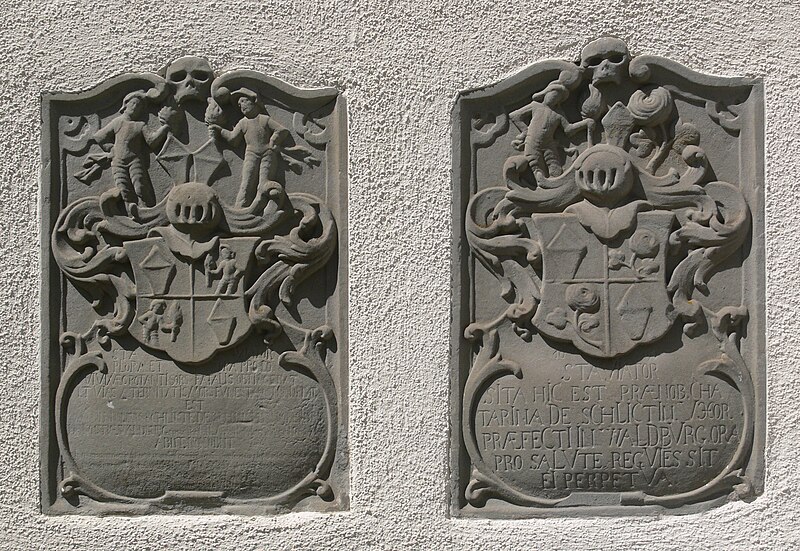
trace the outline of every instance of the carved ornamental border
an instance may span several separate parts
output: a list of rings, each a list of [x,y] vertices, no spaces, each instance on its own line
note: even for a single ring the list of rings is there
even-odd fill
[[[317,501],[300,509],[333,510],[347,508],[347,355],[346,110],[343,96],[336,89],[301,89],[256,71],[236,70],[217,75],[203,58],[186,57],[174,61],[160,73],[122,74],[84,92],[43,94],[42,104],[42,358],[41,488],[45,513],[142,514],[157,512],[210,512],[258,514],[290,511],[310,496]],[[276,360],[281,369],[295,372],[317,384],[325,415],[324,446],[313,469],[278,493],[252,498],[231,497],[224,492],[170,489],[155,497],[137,497],[116,493],[94,482],[74,456],[68,429],[68,404],[77,384],[91,373],[108,374],[111,342],[132,338],[150,352],[189,370],[229,351],[254,334],[260,335],[269,351],[279,336],[291,344]],[[194,312],[164,311],[169,286],[183,262],[192,267],[205,259],[206,292],[215,303],[203,332],[190,325],[191,342],[181,326]],[[338,290],[321,309],[325,322],[309,328],[286,313],[297,312],[298,287],[312,275],[323,275]],[[92,297],[97,319],[79,331],[65,329],[66,286]],[[240,142],[244,142],[242,167],[226,174],[240,191],[224,199],[218,187]],[[293,190],[287,183],[289,174],[294,180],[314,173],[321,196]],[[251,123],[248,137],[238,130],[246,120],[266,121],[273,139],[262,144]],[[168,191],[159,197],[150,181],[156,168],[169,179]],[[90,112],[93,104],[108,112],[107,102],[120,106],[117,116]],[[205,135],[193,137],[185,125],[192,115]],[[284,126],[268,115],[276,109],[291,116]],[[227,124],[231,115],[244,121],[239,125]],[[202,104],[190,115],[189,100]],[[71,188],[84,197],[68,200]],[[178,137],[182,122],[187,140]],[[194,279],[188,294],[196,293]]]
[[[497,84],[460,93],[452,114],[453,193],[451,416],[452,511],[454,515],[514,517],[593,514],[610,515],[698,511],[735,499],[750,499],[762,492],[765,421],[765,349],[763,209],[763,86],[759,79],[706,76],[660,56],[631,56],[624,41],[605,36],[585,46],[578,61],[542,60]],[[636,489],[612,491],[601,476],[603,491],[529,491],[522,488],[528,480],[511,472],[537,467],[510,453],[490,465],[488,447],[528,449],[524,440],[505,447],[509,436],[503,427],[494,441],[479,432],[478,419],[504,426],[484,405],[497,399],[500,379],[519,386],[536,380],[538,355],[544,348],[555,357],[577,357],[606,376],[647,353],[666,336],[679,343],[694,339],[717,352],[697,365],[691,376],[715,381],[735,397],[741,412],[728,458],[715,475],[680,491]],[[728,304],[707,304],[708,283],[723,267],[741,271],[742,298]],[[739,162],[729,183],[716,178],[713,159],[726,158],[717,149],[724,140],[735,145]],[[579,275],[580,264],[593,254],[591,246],[601,249],[604,268],[593,278]],[[609,296],[609,282],[629,290],[621,299]],[[721,138],[706,136],[707,125],[717,125]]]

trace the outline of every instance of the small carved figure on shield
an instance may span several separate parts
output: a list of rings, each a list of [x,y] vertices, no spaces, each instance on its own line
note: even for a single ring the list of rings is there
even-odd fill
[[[220,245],[220,259],[215,267],[214,262],[210,255],[206,257],[205,263],[207,283],[210,287],[212,276],[222,275],[215,292],[219,294],[231,294],[235,293],[238,281],[243,272],[236,266],[236,256],[233,250],[224,245]]]
[[[183,321],[183,314],[179,304],[176,302],[172,302],[167,308],[162,318],[161,331],[169,334],[170,342],[175,343]]]
[[[158,334],[163,318],[164,313],[166,309],[166,301],[159,299],[151,301],[150,308],[137,319],[143,326],[143,336],[146,343],[158,343]]]

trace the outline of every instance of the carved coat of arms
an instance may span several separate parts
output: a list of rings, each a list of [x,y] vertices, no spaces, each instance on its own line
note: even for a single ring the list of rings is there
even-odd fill
[[[131,259],[137,282],[137,310],[131,334],[144,345],[164,351],[177,361],[189,363],[204,362],[218,350],[237,344],[249,331],[252,324],[248,316],[242,281],[242,277],[248,270],[258,238],[213,239],[197,248],[198,257],[191,256],[191,251],[181,248],[185,242],[180,235],[166,233],[167,237],[160,235],[125,244],[126,252]]]
[[[328,350],[337,339],[338,318],[326,315],[326,305],[337,292],[337,251],[343,231],[336,206],[339,202],[341,98],[333,89],[299,90],[277,80],[251,71],[233,71],[217,76],[206,60],[188,56],[172,62],[159,74],[124,75],[83,94],[57,94],[45,98],[44,113],[49,139],[45,153],[50,180],[44,183],[45,216],[52,228],[45,263],[54,260],[60,277],[49,273],[49,339],[60,340],[67,356],[61,373],[52,354],[44,371],[54,390],[55,428],[65,472],[58,485],[63,496],[85,496],[94,501],[162,508],[162,500],[114,492],[94,483],[79,459],[66,434],[74,388],[92,369],[107,374],[113,357],[131,358],[140,348],[148,366],[162,366],[162,384],[139,389],[137,394],[153,401],[171,396],[163,387],[173,381],[185,395],[199,392],[188,374],[199,368],[196,384],[213,385],[211,359],[233,378],[238,363],[227,363],[221,354],[235,354],[246,341],[264,357],[277,350],[281,367],[302,373],[321,390],[328,432],[312,470],[284,492],[243,501],[208,493],[212,482],[180,494],[194,484],[187,475],[176,476],[178,487],[163,487],[164,493],[177,492],[183,505],[217,499],[220,506],[291,507],[309,494],[334,499],[328,482],[339,432],[338,375],[328,372],[340,362]],[[239,379],[249,386],[238,390],[240,396],[252,396],[251,411],[265,411],[264,400],[278,374],[260,379]],[[182,425],[181,445],[211,445],[190,425]],[[261,423],[261,430],[282,431],[277,409]],[[112,393],[113,372],[94,390]],[[152,407],[170,414],[179,405],[164,402]],[[247,468],[242,466],[240,487],[251,485]],[[298,287],[311,277],[313,290],[298,291]],[[229,451],[227,461],[235,461],[236,451]],[[106,477],[117,482],[124,473]],[[227,406],[217,401],[222,416]],[[163,438],[152,446],[161,450]]]
[[[759,85],[755,80],[706,77],[665,59],[650,56],[632,57],[623,41],[608,36],[585,45],[578,62],[544,61],[495,86],[463,93],[454,114],[456,213],[469,248],[456,248],[455,270],[469,299],[456,304],[453,331],[461,347],[474,346],[470,361],[464,354],[454,359],[457,387],[463,398],[459,415],[472,474],[457,498],[459,505],[481,507],[493,498],[521,507],[551,507],[599,503],[569,495],[574,480],[604,480],[612,474],[612,448],[590,448],[598,454],[596,472],[575,472],[558,483],[559,472],[546,470],[526,476],[516,472],[541,468],[535,444],[530,454],[507,452],[509,435],[505,419],[518,420],[538,406],[530,401],[520,406],[523,395],[560,401],[566,411],[584,389],[579,385],[568,398],[553,389],[577,378],[568,371],[578,365],[600,381],[613,380],[635,365],[658,366],[661,383],[692,386],[701,377],[729,381],[741,400],[743,422],[735,424],[736,444],[718,452],[725,461],[701,474],[691,468],[692,450],[675,451],[686,459],[685,492],[678,483],[667,489],[647,487],[635,472],[627,482],[599,482],[597,486],[619,504],[689,505],[736,488],[744,496],[752,487],[743,469],[753,441],[755,401],[751,372],[764,348],[752,333],[745,353],[740,345],[749,319],[762,324],[760,265],[750,254],[755,210],[759,205]],[[623,427],[602,425],[623,418],[615,413],[593,420],[591,409],[576,409],[577,425],[596,426],[596,432],[638,428],[632,422]],[[648,397],[612,396],[620,387],[600,385],[593,403],[609,412],[628,399],[640,402]],[[551,429],[563,418],[540,419],[537,412],[530,422]],[[504,396],[509,400],[503,418],[498,412]],[[674,407],[684,408],[691,400],[685,396]],[[493,384],[510,385],[504,395]],[[574,441],[566,452],[581,449]]]
[[[666,287],[665,272],[665,251],[674,217],[671,213],[641,213],[628,223],[635,227],[629,238],[620,240],[617,247],[611,247],[582,225],[580,216],[542,215],[535,218],[543,244],[542,265],[542,301],[532,322],[539,331],[555,339],[567,340],[583,351],[596,356],[613,356],[627,352],[638,345],[655,341],[662,337],[671,326],[671,306]]]

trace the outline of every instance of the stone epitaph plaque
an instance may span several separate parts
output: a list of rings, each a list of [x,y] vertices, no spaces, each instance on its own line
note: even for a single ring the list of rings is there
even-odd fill
[[[295,510],[339,510],[347,507],[346,162],[345,100],[333,89],[301,90],[268,76],[244,69],[216,75],[206,60],[187,56],[171,63],[159,74],[124,74],[83,93],[47,94],[43,97],[43,182],[42,509],[49,513],[217,512],[255,514]]]
[[[631,57],[625,42],[607,36],[587,44],[577,62],[555,60],[538,63],[495,85],[460,94],[453,116],[454,214],[453,419],[453,509],[456,514],[500,516],[555,514],[616,514],[700,510],[731,499],[748,499],[762,492],[764,434],[764,314],[762,86],[758,79],[707,77],[669,60],[651,56]]]

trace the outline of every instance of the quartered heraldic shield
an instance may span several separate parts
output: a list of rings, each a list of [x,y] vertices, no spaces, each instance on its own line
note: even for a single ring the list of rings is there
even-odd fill
[[[244,512],[248,514],[296,509],[336,510],[347,506],[346,454],[337,444],[346,433],[346,339],[345,126],[344,98],[334,89],[301,90],[258,72],[240,70],[217,74],[205,59],[185,56],[167,65],[161,72],[123,75],[82,93],[43,96],[43,174],[44,257],[43,416],[43,510],[52,513]]]
[[[462,429],[453,443],[454,509],[458,513],[520,516],[566,512],[616,513],[702,509],[732,498],[748,499],[761,491],[763,479],[764,407],[763,139],[761,82],[757,79],[709,77],[657,56],[632,56],[623,40],[605,37],[587,43],[577,61],[544,60],[495,85],[460,94],[453,115],[454,189],[454,240],[453,393],[460,398],[450,411]]]

